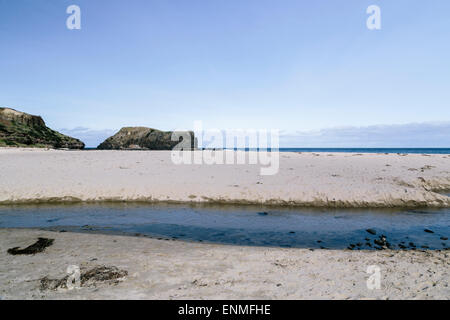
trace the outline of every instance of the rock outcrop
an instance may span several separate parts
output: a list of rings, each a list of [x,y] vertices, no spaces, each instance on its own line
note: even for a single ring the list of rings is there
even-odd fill
[[[58,148],[83,149],[85,145],[82,141],[62,134],[47,127],[43,119],[39,116],[32,115],[9,108],[0,108],[0,147],[43,147]]]
[[[185,149],[197,149],[197,142],[192,131],[185,131],[175,132],[178,139],[172,140],[173,131],[162,131],[145,127],[124,127],[114,135],[106,140],[97,147],[97,149],[135,150],[171,150],[182,141],[186,138],[189,140],[184,142]]]

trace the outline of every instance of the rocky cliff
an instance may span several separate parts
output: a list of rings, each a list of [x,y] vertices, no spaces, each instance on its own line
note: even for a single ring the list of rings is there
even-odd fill
[[[85,147],[84,143],[79,140],[62,134],[47,127],[43,119],[39,116],[32,115],[9,108],[0,108],[0,147],[10,146],[15,147],[44,147],[59,148],[82,149]]]
[[[172,141],[172,131],[165,131],[167,132],[145,127],[124,127],[114,135],[106,140],[97,147],[97,149],[107,149],[140,150],[138,149],[147,150],[171,150],[184,138],[181,138],[177,141]],[[184,137],[182,136],[190,137],[190,143],[186,144],[192,149],[197,149],[197,142],[192,131],[185,131],[183,132],[178,132],[178,136]]]

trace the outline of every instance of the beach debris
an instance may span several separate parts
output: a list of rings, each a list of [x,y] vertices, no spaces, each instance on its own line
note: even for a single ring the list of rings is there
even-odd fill
[[[376,235],[376,231],[373,229],[368,229],[365,231],[373,235]]]
[[[435,233],[433,231],[428,229],[424,229],[424,232],[429,233]]]
[[[434,168],[435,168],[435,166],[427,165],[423,166],[422,168],[420,168],[422,173],[423,172],[426,170],[430,170]]]
[[[54,241],[54,239],[41,238],[37,238],[39,239],[33,244],[29,246],[24,249],[20,249],[20,247],[16,247],[8,249],[7,252],[12,255],[27,255],[34,254],[42,252],[48,247],[52,245]]]
[[[202,287],[208,286],[209,285],[201,280],[195,279],[195,280],[191,282],[191,284]]]
[[[114,266],[110,266],[101,265],[92,268],[88,270],[84,269],[85,270],[81,269],[80,280],[80,287],[95,287],[99,284],[117,285],[121,281],[128,275],[128,271],[119,269]],[[67,289],[67,283],[69,276],[68,275],[60,279],[51,279],[47,277],[40,278],[40,290],[48,290]]]

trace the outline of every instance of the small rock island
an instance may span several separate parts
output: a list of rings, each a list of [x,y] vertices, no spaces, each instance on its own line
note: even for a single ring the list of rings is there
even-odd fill
[[[97,149],[110,150],[171,150],[186,137],[190,137],[190,141],[185,142],[191,147],[186,148],[192,150],[197,149],[197,140],[194,136],[194,132],[190,131],[182,131],[176,132],[178,140],[172,140],[173,131],[161,131],[156,129],[144,127],[123,127],[114,135],[108,138],[97,147]]]
[[[39,116],[32,115],[9,108],[0,108],[0,147],[39,147],[78,149],[82,149],[86,146],[82,141],[62,134],[47,127],[43,119]]]

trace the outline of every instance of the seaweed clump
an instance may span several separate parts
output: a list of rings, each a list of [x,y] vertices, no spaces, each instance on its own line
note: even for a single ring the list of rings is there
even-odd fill
[[[8,249],[7,252],[12,255],[29,255],[38,253],[42,252],[48,247],[52,245],[54,241],[54,239],[42,238],[38,238],[38,240],[33,244],[23,249],[20,249],[20,247],[16,247]]]

